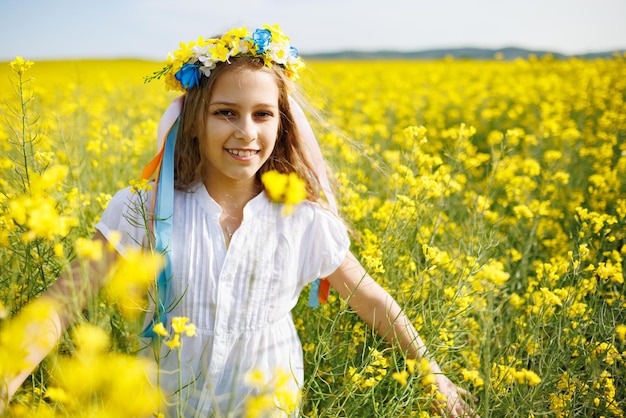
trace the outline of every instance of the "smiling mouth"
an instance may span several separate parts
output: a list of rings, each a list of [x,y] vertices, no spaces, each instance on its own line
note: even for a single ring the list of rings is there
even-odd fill
[[[227,153],[241,157],[250,157],[259,153],[259,150],[243,150],[231,149],[227,149]]]

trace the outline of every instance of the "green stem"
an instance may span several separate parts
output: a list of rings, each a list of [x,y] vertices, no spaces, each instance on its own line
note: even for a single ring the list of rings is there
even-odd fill
[[[180,346],[178,347],[177,354],[178,368],[177,372],[178,376],[178,399],[177,408],[178,414],[177,414],[179,418],[184,418],[183,413],[183,399],[182,390],[183,386],[182,377],[182,356],[183,340],[181,336],[180,342]]]
[[[23,161],[24,171],[24,175],[22,178],[23,188],[24,192],[30,192],[30,186],[29,169],[27,149],[26,145],[27,141],[26,137],[27,133],[27,103],[24,99],[24,81],[21,73],[19,74],[18,93],[20,101],[21,111],[20,115],[21,121],[21,144]],[[31,154],[32,152],[32,142],[31,145]]]

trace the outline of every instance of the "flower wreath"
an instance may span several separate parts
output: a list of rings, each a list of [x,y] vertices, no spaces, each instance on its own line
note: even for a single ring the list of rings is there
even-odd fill
[[[290,45],[290,40],[278,25],[263,25],[263,28],[257,28],[252,34],[246,27],[231,29],[220,38],[205,39],[200,36],[196,42],[181,42],[180,49],[168,55],[167,65],[161,70],[146,78],[147,82],[164,76],[167,88],[171,90],[187,91],[199,85],[201,75],[209,77],[217,62],[229,62],[230,57],[243,56],[252,56],[264,58],[264,65],[271,68],[274,63],[283,67],[288,78],[293,80],[297,79],[298,71],[304,67],[304,63],[296,48]]]

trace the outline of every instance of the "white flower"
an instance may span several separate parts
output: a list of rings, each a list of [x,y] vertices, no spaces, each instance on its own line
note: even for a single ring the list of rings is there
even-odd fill
[[[205,57],[209,55],[209,49],[212,45],[206,44],[208,45],[202,46],[196,45],[191,48],[191,49],[195,56],[198,60],[202,61],[202,57]]]
[[[216,67],[216,63],[212,61],[207,60],[204,66],[199,67],[199,70],[205,75],[203,76],[209,77],[212,70]]]
[[[287,61],[290,55],[289,45],[272,43],[269,47],[268,50],[269,55],[272,60],[273,61],[278,64],[286,64]]]
[[[242,39],[240,39],[238,43],[237,49],[238,53],[243,54],[245,54],[249,52],[249,48],[247,43]]]

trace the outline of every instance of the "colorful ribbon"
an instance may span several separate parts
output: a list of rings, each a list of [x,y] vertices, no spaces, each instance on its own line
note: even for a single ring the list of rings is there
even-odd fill
[[[178,130],[180,115],[182,111],[184,96],[179,96],[170,105],[164,113],[159,124],[158,130],[159,152],[144,168],[141,175],[141,179],[149,180],[154,174],[155,180],[152,205],[154,212],[152,229],[155,240],[155,249],[164,255],[164,268],[159,274],[157,281],[157,296],[155,313],[151,322],[142,332],[141,336],[150,337],[157,337],[152,328],[157,323],[167,324],[167,308],[169,301],[169,281],[172,276],[172,270],[170,253],[171,249],[171,236],[174,194],[174,147]],[[326,164],[314,133],[302,109],[294,100],[290,98],[290,103],[296,126],[304,142],[315,173],[320,182],[320,186],[332,211],[337,212],[337,205],[326,172]],[[308,303],[310,307],[316,307],[327,301],[330,290],[330,284],[326,279],[318,278],[311,285]]]
[[[141,336],[153,338],[157,336],[153,329],[154,325],[160,322],[165,325],[167,321],[167,308],[169,301],[169,281],[172,276],[171,258],[170,254],[174,196],[174,150],[179,124],[178,117],[167,133],[166,138],[159,153],[142,171],[142,179],[150,179],[155,172],[156,179],[153,194],[153,223],[152,227],[155,241],[155,250],[163,254],[164,260],[164,267],[159,273],[156,284],[157,290],[155,311],[152,321],[142,332]]]
[[[320,186],[331,209],[336,215],[338,212],[336,202],[330,186],[326,170],[327,166],[315,135],[303,111],[296,101],[290,98],[290,106],[298,132],[303,139],[314,170],[320,183]],[[318,278],[311,284],[308,301],[310,307],[317,308],[320,303],[326,303],[330,292],[330,284],[325,278]]]

